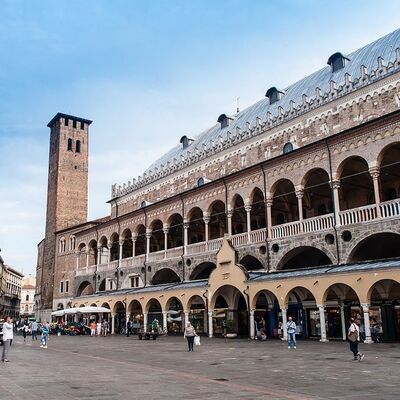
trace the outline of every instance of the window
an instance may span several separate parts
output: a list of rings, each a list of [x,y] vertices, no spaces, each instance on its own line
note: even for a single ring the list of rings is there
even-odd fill
[[[197,186],[199,187],[204,185],[205,184],[204,177],[203,179],[202,177],[198,179],[197,182]]]
[[[71,138],[69,138],[68,141],[67,150],[69,151],[73,151],[73,142]]]
[[[131,283],[131,287],[134,288],[139,287],[139,277],[137,276],[135,276],[130,278]]]
[[[289,142],[285,144],[283,148],[283,154],[286,154],[292,151],[293,151],[293,144]]]
[[[83,130],[85,129],[84,121],[83,123],[81,120],[80,125],[80,129]]]
[[[60,293],[63,293],[64,291],[64,283],[62,280],[60,283]]]
[[[65,238],[61,238],[60,240],[59,247],[59,251],[60,253],[64,253],[66,249],[66,243]]]
[[[29,301],[29,294],[27,294],[26,297],[26,301]]]
[[[77,127],[77,121],[75,120],[73,120],[73,128],[76,129]]]
[[[82,141],[78,140],[76,142],[76,152],[79,153],[81,152],[81,142]]]
[[[69,291],[69,283],[68,279],[65,283],[65,292],[68,293]]]
[[[68,118],[65,118],[64,121],[64,125],[67,126],[68,126],[69,122]]]
[[[74,250],[76,246],[76,240],[75,236],[71,236],[69,240],[70,242],[70,250]]]
[[[109,282],[110,290],[113,290],[113,282],[111,281]]]

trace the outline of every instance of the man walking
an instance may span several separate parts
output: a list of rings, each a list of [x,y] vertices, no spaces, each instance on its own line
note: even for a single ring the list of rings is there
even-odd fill
[[[9,362],[8,357],[7,359],[10,346],[10,344],[13,339],[13,326],[12,319],[8,315],[3,325],[3,347],[2,358],[2,362]]]
[[[37,340],[37,336],[38,324],[36,321],[37,320],[34,320],[31,325],[32,341]]]
[[[286,329],[287,329],[288,339],[288,349],[294,348],[295,350],[296,348],[296,340],[295,336],[296,332],[296,323],[293,321],[291,316],[289,316],[288,319]]]
[[[132,324],[129,318],[128,318],[126,326],[126,336],[129,337],[131,332]]]
[[[105,319],[103,322],[104,337],[106,337],[108,332],[108,321]]]

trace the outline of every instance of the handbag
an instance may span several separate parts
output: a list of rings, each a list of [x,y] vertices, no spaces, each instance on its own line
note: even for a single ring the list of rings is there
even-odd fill
[[[348,340],[352,342],[356,342],[358,338],[358,332],[356,328],[355,331],[351,332],[351,330],[348,334]]]
[[[199,336],[195,336],[194,339],[194,345],[200,346],[201,345],[200,338]]]

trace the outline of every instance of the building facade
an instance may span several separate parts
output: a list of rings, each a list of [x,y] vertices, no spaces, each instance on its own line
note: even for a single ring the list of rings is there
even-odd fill
[[[398,173],[400,161],[400,29],[348,55],[337,52],[329,57],[327,66],[283,90],[271,86],[262,100],[233,116],[221,114],[214,126],[192,139],[182,135],[178,145],[150,166],[140,177],[125,184],[112,186],[110,216],[94,221],[87,221],[87,190],[88,120],[58,113],[50,123],[51,139],[46,237],[39,245],[36,304],[43,313],[72,306],[97,305],[110,307],[113,330],[123,326],[128,317],[146,326],[153,318],[158,318],[169,331],[180,332],[185,320],[191,319],[199,330],[211,336],[230,330],[237,335],[255,337],[255,322],[264,318],[268,338],[277,336],[288,315],[295,318],[302,336],[324,340],[345,338],[346,323],[350,315],[359,317],[368,342],[376,328],[386,340],[400,340],[400,177]]]
[[[28,318],[35,317],[35,300],[36,278],[31,275],[27,275],[22,280],[21,294],[20,311],[20,316],[26,317]]]
[[[19,318],[20,312],[21,290],[23,274],[10,266],[3,264],[2,291],[2,316],[10,316],[13,318]]]

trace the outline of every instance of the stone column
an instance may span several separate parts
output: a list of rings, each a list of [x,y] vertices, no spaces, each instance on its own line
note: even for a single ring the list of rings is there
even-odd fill
[[[207,243],[209,240],[209,229],[210,215],[208,213],[204,213],[203,218],[203,220],[205,224],[205,242]]]
[[[164,258],[167,258],[168,240],[168,238],[169,228],[170,228],[169,225],[165,225],[163,226],[164,240],[164,254],[165,252]]]
[[[250,338],[253,339],[255,338],[255,324],[254,313],[254,309],[251,309],[250,312]]]
[[[273,198],[271,197],[267,197],[266,200],[267,218],[267,234],[269,239],[272,239],[272,212]]]
[[[208,337],[211,338],[213,337],[213,310],[209,310],[208,313]]]
[[[135,249],[137,238],[138,238],[136,234],[135,236],[132,236],[132,257],[135,257]]]
[[[328,341],[326,333],[326,328],[325,313],[325,309],[324,305],[318,305],[320,317],[321,336],[320,342],[326,342]]]
[[[207,311],[205,308],[203,315],[203,328],[204,332],[207,332],[208,328],[208,318]]]
[[[301,189],[296,190],[295,193],[298,200],[298,209],[299,221],[301,222],[300,227],[301,232],[303,232],[303,223],[302,225],[303,217],[303,204],[302,200],[304,195],[304,191],[302,187]]]
[[[373,179],[374,191],[376,208],[377,218],[381,218],[382,217],[381,213],[380,204],[381,203],[379,185],[379,179],[380,171],[378,167],[373,167],[375,168],[370,168],[370,170],[369,171]]]
[[[148,260],[150,251],[150,240],[152,233],[151,229],[146,229],[146,260]]]
[[[337,226],[340,226],[340,218],[339,214],[340,210],[339,193],[340,184],[340,180],[334,180],[331,182],[333,193],[334,209],[335,213],[335,217]]]
[[[110,269],[111,255],[112,242],[110,240],[107,244],[108,253],[107,254],[107,261],[108,267],[107,266],[108,271]]]
[[[184,327],[183,327],[184,329],[187,325],[189,321],[189,313],[188,311],[184,311]]]
[[[168,311],[164,311],[162,312],[163,316],[163,329],[166,330],[167,330],[167,319]]]
[[[87,250],[89,249],[85,250],[86,260],[86,268],[90,267],[89,266],[89,250]]]
[[[143,331],[146,332],[147,332],[148,318],[148,313],[143,313]]]
[[[369,313],[369,309],[370,305],[366,303],[362,304],[361,304],[363,311],[364,322],[365,334],[365,339],[364,343],[370,344],[373,343],[371,336],[370,321]]]
[[[347,339],[346,331],[345,318],[344,307],[342,304],[340,307],[341,322],[342,332],[342,337],[344,341]]]
[[[250,243],[251,239],[250,235],[251,229],[251,211],[252,207],[251,204],[246,204],[245,207],[246,214],[247,226],[248,239],[248,243]]]
[[[115,315],[113,314],[111,314],[111,334],[115,334]]]
[[[124,240],[119,240],[119,253],[118,268],[121,268],[122,263],[123,249]]]
[[[101,262],[100,263],[101,259],[101,246],[99,247],[97,247],[97,261],[96,272],[99,271],[99,266]]]
[[[282,317],[282,331],[283,335],[282,340],[287,341],[288,339],[286,327],[287,325],[287,309],[286,307],[282,307],[281,309]]]
[[[190,223],[186,220],[185,220],[183,224],[184,230],[184,254],[188,253],[187,252],[188,240],[188,231]]]
[[[228,232],[227,232],[229,236],[232,236],[232,221],[233,211],[234,210],[228,209],[227,214],[226,212],[228,224]]]
[[[80,270],[79,269],[80,257],[80,251],[78,250],[75,252],[76,256],[76,271]]]

